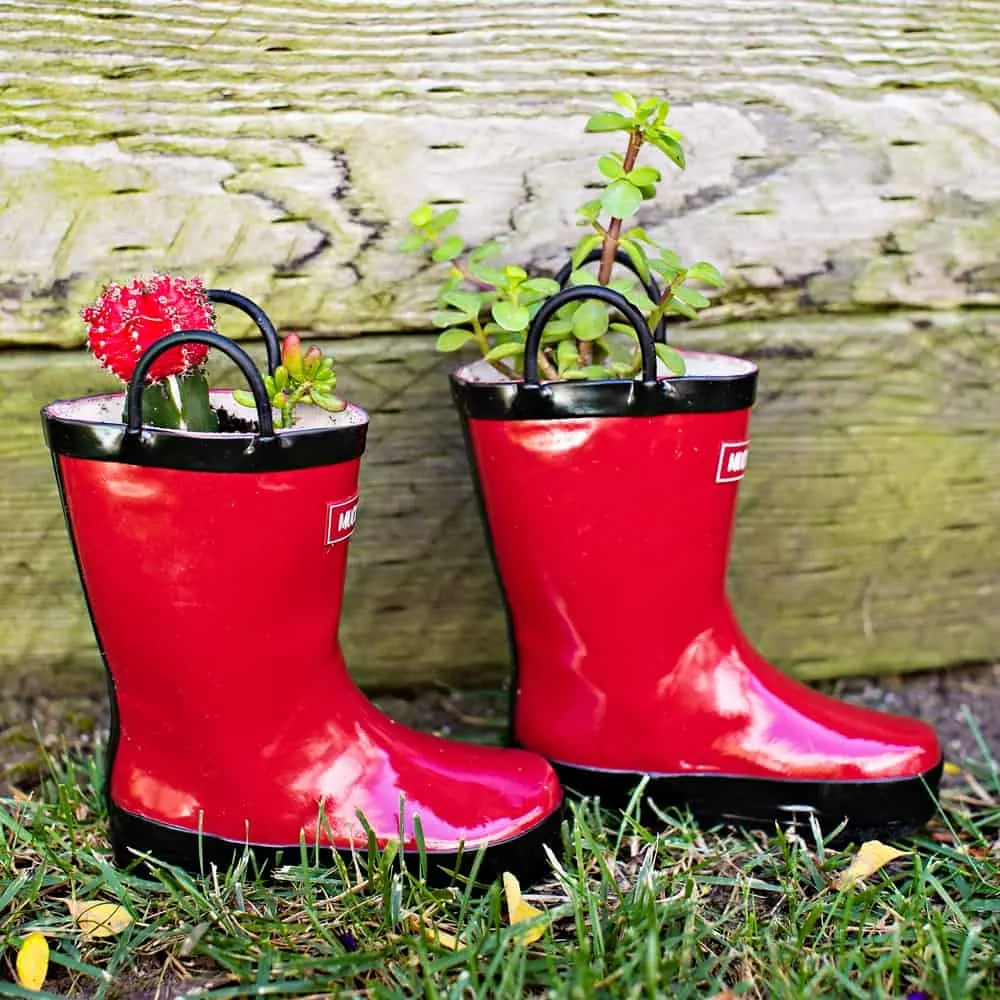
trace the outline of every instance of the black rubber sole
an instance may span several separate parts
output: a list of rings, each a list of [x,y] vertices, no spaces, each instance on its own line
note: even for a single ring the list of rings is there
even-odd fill
[[[266,879],[281,865],[300,866],[304,855],[299,845],[286,846],[246,844],[158,823],[125,811],[111,802],[109,810],[111,840],[117,866],[141,872],[150,868],[137,853],[195,874],[207,873],[213,865],[225,872],[248,851],[255,871]],[[427,883],[437,887],[449,885],[459,876],[468,878],[475,867],[475,881],[488,886],[503,872],[512,872],[524,886],[540,880],[551,872],[544,846],[549,846],[557,856],[561,853],[561,827],[563,808],[562,802],[556,810],[531,829],[515,837],[485,847],[456,852],[427,852],[403,851],[397,856],[409,873],[420,876],[422,860]],[[333,867],[335,854],[351,865],[357,857],[367,863],[368,849],[317,848],[309,846],[304,853],[311,867]]]
[[[824,835],[838,831],[836,841],[902,836],[924,824],[937,810],[936,796],[944,761],[924,774],[910,778],[855,781],[777,780],[714,774],[694,775],[649,775],[639,803],[640,818],[647,820],[654,816],[653,804],[661,811],[674,808],[688,809],[699,823],[774,831],[776,825],[808,831],[814,816]],[[640,773],[592,769],[551,761],[565,787],[583,795],[597,797],[604,808],[624,810],[632,800],[639,782],[648,775]]]

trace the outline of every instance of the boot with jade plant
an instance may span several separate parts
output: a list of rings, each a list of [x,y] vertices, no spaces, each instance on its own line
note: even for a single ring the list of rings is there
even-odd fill
[[[586,130],[621,134],[626,151],[600,156],[603,190],[578,210],[587,231],[556,278],[530,275],[515,264],[495,263],[496,244],[469,251],[448,229],[458,221],[455,211],[414,210],[407,248],[426,252],[447,269],[439,299],[440,350],[476,346],[483,359],[462,365],[451,375],[491,551],[506,606],[514,662],[512,739],[550,759],[567,785],[622,807],[643,782],[642,803],[687,807],[703,820],[773,828],[775,823],[805,823],[848,836],[902,832],[929,818],[943,762],[935,733],[921,722],[844,704],[791,679],[765,660],[746,639],[728,604],[726,574],[739,482],[745,474],[750,444],[748,426],[759,371],[751,361],[727,355],[678,351],[664,342],[667,318],[696,317],[710,302],[694,285],[722,286],[719,270],[702,260],[689,266],[640,228],[624,226],[656,192],[660,171],[637,160],[648,145],[683,169],[682,137],[667,124],[667,103],[617,94],[618,109],[595,114]]]
[[[359,469],[369,421],[364,409],[333,397],[334,367],[320,352],[289,335],[281,346],[271,323],[257,306],[235,293],[164,277],[112,287],[85,316],[97,359],[126,381],[126,392],[52,402],[42,413],[70,537],[107,675],[113,710],[106,789],[113,851],[122,866],[145,856],[196,871],[230,864],[247,849],[261,866],[331,862],[333,854],[391,847],[405,864],[439,882],[476,865],[480,879],[506,869],[528,878],[547,866],[543,845],[557,842],[562,792],[551,766],[530,751],[468,746],[411,730],[384,717],[351,682],[337,637],[350,542],[359,507]],[[253,318],[267,343],[268,371],[263,377],[243,348],[212,330],[212,302],[234,304]],[[233,361],[249,390],[208,389],[203,368],[209,348]]]

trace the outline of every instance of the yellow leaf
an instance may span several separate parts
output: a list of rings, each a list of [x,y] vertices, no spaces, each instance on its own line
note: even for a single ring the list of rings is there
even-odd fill
[[[512,926],[542,915],[545,912],[525,902],[522,898],[519,882],[515,876],[508,872],[503,872],[502,879],[507,906],[509,922]],[[544,924],[524,930],[515,937],[522,944],[526,946],[540,939],[544,934]]]
[[[945,761],[943,765],[943,773],[947,775],[955,776],[963,773],[962,768],[958,765],[949,761]]]
[[[447,932],[443,931],[434,924],[432,920],[425,916],[409,915],[407,921],[410,930],[415,933],[422,933],[426,939],[448,950],[456,951],[464,947],[464,941]]]
[[[868,877],[888,863],[906,855],[910,852],[895,849],[876,840],[863,843],[848,868],[836,879],[834,886],[838,889],[844,889],[852,886],[858,881]]]
[[[132,918],[125,908],[117,904],[106,902],[84,902],[73,900],[65,900],[69,912],[83,933],[84,938],[101,938],[114,936],[132,924]]]
[[[16,970],[18,983],[25,989],[33,991],[40,991],[46,978],[49,961],[49,947],[45,938],[41,933],[33,932],[25,938],[18,951],[16,958]]]

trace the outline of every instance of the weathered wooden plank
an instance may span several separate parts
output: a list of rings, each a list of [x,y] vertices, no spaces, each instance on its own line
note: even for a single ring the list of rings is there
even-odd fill
[[[583,114],[618,86],[672,95],[692,164],[642,216],[646,227],[687,254],[716,260],[731,281],[714,319],[894,305],[945,306],[1000,303],[995,247],[1000,239],[1000,175],[995,168],[1000,136],[1000,44],[994,0],[725,0],[708,6],[697,0],[509,4],[501,0],[398,2],[229,0],[0,0],[0,343],[79,343],[75,309],[92,298],[100,280],[158,268],[202,274],[261,298],[283,323],[324,335],[426,328],[430,291],[414,261],[400,260],[396,247],[407,211],[429,196],[466,206],[465,234],[473,240],[506,233],[512,257],[542,269],[557,266],[576,233],[571,209],[583,199],[605,137],[581,135]]]
[[[750,470],[743,487],[731,586],[735,604],[751,636],[782,665],[805,676],[898,671],[1000,657],[1000,434],[1000,311],[972,311],[736,324],[683,333],[688,346],[729,350],[762,359],[761,396],[754,415]],[[383,688],[445,683],[481,685],[499,681],[507,665],[504,626],[444,375],[453,360],[434,355],[429,337],[373,337],[335,344],[343,390],[372,411],[370,446],[364,467],[362,515],[352,545],[344,639],[352,667],[362,683]],[[54,397],[94,391],[107,383],[81,353],[18,351],[0,360],[0,456],[5,470],[0,489],[0,678],[6,687],[26,673],[47,674],[55,686],[96,684],[95,654],[36,417],[36,408]]]

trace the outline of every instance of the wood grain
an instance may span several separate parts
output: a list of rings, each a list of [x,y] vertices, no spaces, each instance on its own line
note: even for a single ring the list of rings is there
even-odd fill
[[[499,0],[402,2],[227,0],[0,0],[0,344],[79,344],[77,312],[104,279],[157,269],[198,273],[262,299],[280,322],[322,335],[426,329],[431,297],[426,275],[396,250],[407,212],[427,197],[463,205],[466,237],[508,236],[510,256],[543,271],[558,266],[576,235],[572,211],[596,177],[593,161],[607,140],[582,134],[583,117],[618,87],[672,96],[692,164],[641,217],[648,229],[689,256],[715,260],[730,280],[713,318],[766,317],[821,310],[998,304],[1000,43],[994,0],[702,0],[504,3]]]
[[[731,583],[734,602],[748,633],[782,666],[808,677],[910,670],[1000,657],[1000,413],[1000,311],[904,312],[882,317],[825,317],[684,331],[683,342],[692,347],[731,351],[759,359],[762,369],[749,472],[743,485]],[[354,674],[373,688],[406,688],[438,682],[476,686],[494,684],[505,675],[507,660],[503,619],[446,383],[450,359],[435,355],[428,336],[376,336],[334,344],[343,391],[372,411],[370,442],[363,470],[363,510],[352,546],[343,639]],[[5,472],[0,482],[0,680],[9,691],[27,674],[61,689],[99,684],[96,656],[37,419],[37,408],[55,397],[93,392],[106,384],[82,352],[22,351],[0,358],[0,452]],[[225,368],[217,380],[231,385]]]

